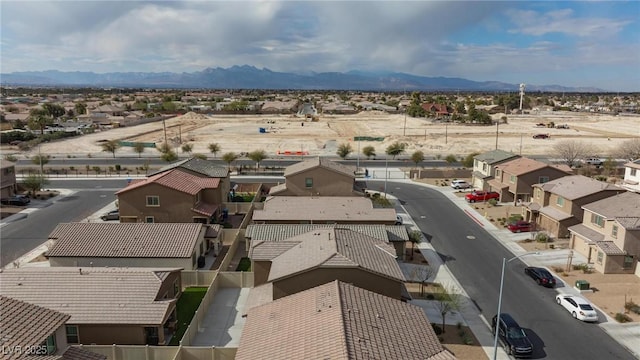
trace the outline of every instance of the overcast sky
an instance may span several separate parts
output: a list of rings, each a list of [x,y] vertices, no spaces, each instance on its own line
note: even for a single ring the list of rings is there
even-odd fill
[[[281,72],[312,72],[363,70],[403,72],[423,76],[459,77],[479,81],[495,81],[541,85],[588,86],[614,91],[640,91],[640,1],[594,1],[495,1],[301,1],[240,1],[232,2],[210,1],[9,1],[1,0],[1,71],[5,73],[36,70],[112,72],[194,72],[210,67],[227,67],[246,64]]]

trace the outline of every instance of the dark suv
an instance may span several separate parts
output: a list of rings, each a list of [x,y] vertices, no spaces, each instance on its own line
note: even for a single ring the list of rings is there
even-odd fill
[[[498,321],[498,336],[507,354],[512,355],[515,357],[531,357],[533,351],[533,347],[525,332],[509,314],[501,312],[499,322],[497,315],[492,318],[492,330],[495,335],[496,324]]]

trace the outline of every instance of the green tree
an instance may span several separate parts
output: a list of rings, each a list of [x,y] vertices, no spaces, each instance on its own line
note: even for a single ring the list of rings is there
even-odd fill
[[[422,235],[421,231],[417,230],[414,230],[409,232],[409,240],[411,243],[411,254],[410,259],[413,260],[414,258],[415,249],[415,245],[418,244],[422,242]]]
[[[49,183],[48,179],[44,175],[34,174],[30,174],[22,181],[22,185],[27,189],[34,193],[40,190]]]
[[[339,157],[343,159],[345,159],[349,154],[353,152],[353,150],[350,144],[348,143],[343,143],[339,145],[337,150],[336,152]]]
[[[142,153],[146,150],[146,148],[143,143],[139,142],[135,142],[133,146],[133,150],[137,153],[138,153],[138,157],[140,158]]]
[[[75,104],[74,108],[75,112],[77,115],[81,115],[86,114],[86,110],[87,108],[86,104],[82,103],[83,102],[79,102]]]
[[[445,331],[445,325],[446,315],[461,308],[463,299],[461,294],[457,290],[454,286],[441,286],[436,288],[435,301],[436,307],[437,307],[442,318],[442,328],[443,334]]]
[[[479,152],[473,152],[468,155],[465,158],[462,162],[463,167],[472,168],[474,164],[474,158],[480,154]]]
[[[425,157],[423,152],[419,150],[417,151],[415,151],[411,156],[412,161],[415,163],[416,167],[419,166],[417,165],[423,161],[424,161]]]
[[[53,124],[53,119],[42,109],[32,109],[28,118],[28,125],[30,129],[40,129],[41,135],[42,137],[44,134],[44,129],[49,125]]]
[[[158,151],[162,153],[163,154],[172,151],[172,150],[171,146],[167,143],[162,143],[156,147]]]
[[[458,160],[455,155],[450,154],[445,157],[445,161],[449,164],[452,164],[458,161]]]
[[[231,169],[231,167],[232,163],[238,159],[239,157],[240,156],[233,152],[228,152],[222,155],[222,160],[228,164],[228,168]]]
[[[266,151],[261,149],[250,152],[247,156],[252,160],[256,162],[256,170],[260,169],[259,168],[260,163],[268,157]]]
[[[178,155],[172,150],[168,150],[170,151],[163,152],[161,156],[161,159],[167,162],[169,162],[174,161],[178,159]]]
[[[65,114],[65,110],[63,106],[56,104],[48,103],[46,103],[42,105],[42,110],[49,116],[54,119],[58,118],[64,115]]]
[[[370,145],[366,145],[362,150],[363,155],[364,155],[369,159],[376,156],[375,149],[373,146]]]
[[[220,145],[217,143],[212,143],[208,145],[208,148],[211,153],[213,153],[215,159],[217,153],[221,150]]]
[[[182,145],[181,148],[184,153],[191,154],[191,153],[193,150],[193,145],[188,143],[186,143]]]
[[[614,173],[617,166],[617,165],[616,161],[611,158],[613,157],[608,157],[603,163],[603,173],[604,175],[609,176]]]
[[[106,142],[101,145],[102,149],[102,151],[107,152],[111,152],[113,156],[114,159],[115,157],[116,150],[120,147],[120,144],[118,140],[111,140]]]
[[[401,143],[396,141],[392,144],[388,146],[386,150],[386,154],[389,155],[393,156],[393,160],[394,159],[399,155],[406,151],[407,143]]]
[[[197,153],[195,154],[193,154],[192,157],[195,158],[203,160],[207,160],[207,156],[205,154]]]

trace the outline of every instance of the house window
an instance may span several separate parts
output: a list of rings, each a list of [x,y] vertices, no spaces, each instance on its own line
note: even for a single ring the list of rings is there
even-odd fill
[[[597,262],[598,264],[602,264],[603,263],[603,259],[604,255],[602,251],[598,251],[597,258]]]
[[[511,175],[510,177],[510,181],[511,183],[515,183],[516,181],[516,177],[515,175]]]
[[[159,201],[159,196],[146,196],[146,206],[149,207],[156,207],[160,206]]]
[[[501,174],[501,170],[500,169],[496,169],[496,177],[497,177],[499,178]]]
[[[537,188],[535,190],[535,195],[536,199],[540,199],[541,198],[542,190],[543,189]]]
[[[564,198],[559,196],[560,197],[557,197],[556,201],[556,205],[560,206],[558,207],[563,207],[564,205]]]
[[[599,227],[604,227],[604,219],[602,216],[595,214],[591,214],[591,223]]]
[[[634,258],[632,255],[625,255],[623,264],[623,268],[625,269],[629,269],[633,268]]]
[[[308,188],[312,188],[313,186],[313,178],[305,178],[305,187]]]
[[[67,343],[74,344],[79,344],[78,327],[75,325],[66,325],[66,333]]]
[[[544,183],[549,182],[549,177],[547,176],[540,176],[539,179],[538,183]]]
[[[617,238],[618,228],[618,226],[617,225],[613,225],[612,228],[611,236],[614,238]]]
[[[55,353],[57,349],[56,345],[56,341],[55,334],[51,334],[41,345],[46,346],[47,351],[46,355],[51,355]]]
[[[483,163],[483,171],[486,172],[487,170],[487,164],[485,163]]]
[[[155,221],[154,222],[154,217],[152,216],[146,216],[145,219],[145,223],[154,223]]]
[[[636,169],[631,169],[630,172],[630,176],[634,176],[635,178],[636,174]]]

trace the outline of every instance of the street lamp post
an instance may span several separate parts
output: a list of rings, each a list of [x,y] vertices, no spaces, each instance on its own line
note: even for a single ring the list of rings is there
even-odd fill
[[[539,252],[529,252],[511,258],[511,259],[507,260],[503,257],[500,285],[498,302],[497,315],[498,319],[500,318],[502,301],[503,288],[506,263],[507,263],[524,256],[536,254],[539,254]],[[494,340],[494,349],[493,360],[496,360],[497,356],[497,351],[498,339],[499,327],[497,323],[495,327]]]
[[[386,200],[387,194],[387,187],[388,169],[388,155],[386,155],[385,158],[385,176],[384,187],[384,191],[385,195],[384,196]]]

